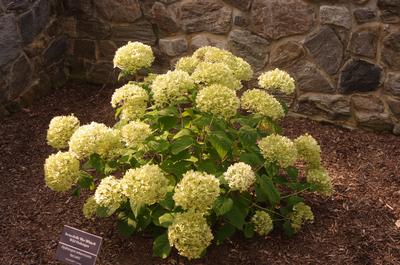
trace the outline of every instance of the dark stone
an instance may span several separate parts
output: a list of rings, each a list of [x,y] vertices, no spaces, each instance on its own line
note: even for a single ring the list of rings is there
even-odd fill
[[[223,0],[227,3],[243,11],[247,11],[250,7],[252,0]]]
[[[64,3],[65,3],[64,6],[65,6],[67,10],[71,11],[71,13],[80,12],[87,14],[91,14],[93,9],[92,3],[91,0],[78,0],[80,1],[74,0],[65,0]]]
[[[111,34],[110,25],[106,24],[98,19],[94,18],[88,18],[84,17],[86,18],[79,18],[77,24],[77,28],[78,36],[84,38],[89,38],[98,40],[101,39],[107,39]]]
[[[12,67],[10,72],[9,83],[11,95],[12,100],[13,99],[20,95],[27,87],[31,79],[32,72],[33,70],[31,65],[28,59],[25,55],[21,55],[15,62]]]
[[[6,6],[6,10],[9,11],[23,12],[29,9],[31,4],[29,0],[19,0],[15,1],[6,1],[5,6]]]
[[[241,13],[235,13],[233,17],[233,21],[234,25],[238,26],[239,27],[246,27],[248,26],[250,22],[247,16]]]
[[[139,41],[153,46],[156,42],[157,38],[153,30],[152,24],[145,20],[140,20],[133,24],[128,24],[114,25],[112,28],[112,39],[118,39],[134,41]]]
[[[114,83],[117,79],[117,71],[113,68],[113,64],[109,62],[100,62],[100,63],[93,65],[93,66],[89,74],[89,82],[97,84],[107,84]]]
[[[98,46],[99,55],[99,59],[113,60],[117,47],[114,42],[105,40],[103,41],[99,41]]]
[[[373,9],[367,8],[360,8],[355,10],[354,10],[353,14],[358,24],[361,24],[369,22],[377,20],[376,19],[376,13]]]
[[[251,33],[250,31],[236,29],[231,31],[228,37],[228,44],[229,50],[236,55],[241,57],[249,63],[258,70],[262,68],[265,64],[267,53],[267,46],[269,45],[269,41],[263,38]]]
[[[1,69],[0,71],[0,76],[4,77],[4,79],[0,79],[0,105],[5,102],[9,100],[9,89],[6,79],[5,81],[6,75],[1,72]]]
[[[91,60],[95,60],[96,58],[96,46],[94,41],[90,40],[81,39],[77,39],[74,43],[74,54],[75,56],[80,57]]]
[[[50,8],[49,1],[47,0],[38,0],[33,7],[34,12],[35,16],[35,22],[37,25],[37,31],[39,32],[43,30],[47,24],[49,20],[50,14]]]
[[[33,10],[31,10],[19,16],[19,26],[21,34],[22,40],[26,43],[30,43],[38,33],[37,31],[37,27],[35,23]]]
[[[313,94],[302,94],[298,99],[295,109],[296,112],[311,116],[321,116],[324,118],[338,120],[348,119],[351,115],[350,105],[350,101],[347,97],[340,95],[317,94],[311,93]]]
[[[398,23],[400,20],[400,1],[398,0],[378,0],[377,6],[378,6],[381,12],[381,16],[382,20],[386,23]]]
[[[141,9],[138,0],[94,0],[94,4],[98,12],[105,18],[110,21],[117,22],[133,22],[140,18],[142,15]]]
[[[363,31],[358,31],[353,33],[350,41],[350,51],[357,55],[359,55],[371,58],[375,58],[377,50],[378,40],[378,33],[375,31],[365,30],[361,30]]]
[[[320,19],[322,24],[327,24],[342,27],[348,29],[352,28],[351,27],[352,19],[350,11],[346,7],[342,6],[330,6],[324,5],[320,7]]]
[[[0,17],[0,68],[4,66],[19,56],[21,52],[20,43],[21,42],[19,36],[15,18],[13,14],[8,14]]]
[[[318,32],[307,38],[304,45],[309,51],[311,55],[315,60],[327,73],[331,74],[335,74],[339,69],[341,65],[343,58],[343,46],[341,42],[333,30],[329,27],[323,27]]]
[[[394,73],[389,73],[384,85],[386,92],[388,92],[393,95],[396,96],[400,97],[400,74]]]
[[[180,55],[188,50],[188,43],[185,37],[183,36],[174,36],[176,37],[163,38],[159,40],[159,47],[161,52],[171,57]]]
[[[289,41],[283,43],[278,46],[271,52],[270,59],[270,65],[273,67],[287,67],[293,64],[300,58],[304,56],[304,51],[302,47],[299,43],[293,41]]]
[[[43,54],[43,58],[45,65],[50,66],[50,65],[63,59],[67,49],[67,38],[64,36],[60,36],[60,37],[52,41],[48,47],[44,50]]]
[[[383,43],[383,47],[381,52],[382,60],[383,62],[394,70],[400,70],[400,32],[396,32],[391,34],[384,38]]]
[[[150,13],[150,17],[152,22],[158,26],[162,33],[171,34],[169,33],[174,33],[179,31],[179,27],[176,20],[176,14],[169,9],[166,8],[165,5],[159,2],[156,2],[152,7]]]
[[[352,59],[346,63],[340,74],[340,79],[339,84],[341,93],[347,94],[357,92],[364,92],[373,91],[377,89],[380,83],[380,79],[382,70],[379,66],[360,59]]]

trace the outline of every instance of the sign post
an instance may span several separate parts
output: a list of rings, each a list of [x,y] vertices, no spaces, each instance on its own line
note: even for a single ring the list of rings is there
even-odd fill
[[[57,260],[61,261],[67,264],[74,265],[94,265],[96,261],[102,242],[102,238],[100,237],[72,227],[65,224],[59,242],[57,250],[56,255]]]

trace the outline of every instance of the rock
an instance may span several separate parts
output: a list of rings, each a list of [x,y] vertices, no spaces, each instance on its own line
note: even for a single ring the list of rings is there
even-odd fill
[[[386,113],[361,112],[354,112],[354,116],[357,123],[359,127],[376,131],[392,131],[394,126],[393,125],[391,121],[390,116]]]
[[[391,98],[387,98],[386,103],[387,101],[387,105],[388,104],[391,111],[395,116],[396,118],[400,119],[400,100],[395,99]]]
[[[74,51],[74,56],[80,57],[91,60],[96,60],[96,46],[94,40],[78,39],[74,41],[74,48],[73,53]]]
[[[65,0],[64,2],[66,6],[66,8],[72,11],[73,12],[79,11],[80,12],[88,14],[91,14],[93,10],[93,8],[91,0],[78,0],[80,1],[72,0]]]
[[[49,66],[54,63],[59,61],[64,58],[65,53],[67,49],[67,38],[64,36],[60,36],[60,37],[52,41],[49,45],[43,52],[43,56],[44,64],[48,66]]]
[[[353,95],[351,98],[352,107],[357,111],[371,112],[375,112],[380,113],[384,112],[384,107],[383,103],[379,98],[372,95]]]
[[[287,0],[283,1],[279,0],[255,0],[252,5],[250,16],[251,18],[250,29],[257,34],[267,38],[278,39],[289,36],[307,33],[313,28],[315,20],[315,14],[313,6],[300,0]]]
[[[99,40],[106,39],[110,37],[111,33],[111,27],[107,24],[98,19],[93,17],[88,18],[84,17],[86,18],[82,18],[78,19],[76,27],[77,27],[77,32],[79,37],[83,38],[87,38]]]
[[[155,45],[157,38],[153,30],[151,23],[146,20],[140,20],[132,24],[124,24],[116,25],[112,26],[112,39],[120,39],[132,41],[139,41],[145,43],[149,45]]]
[[[396,123],[398,124],[394,124],[393,133],[395,135],[400,136],[400,123]],[[0,112],[0,116],[1,118],[1,114]]]
[[[353,14],[358,24],[361,24],[369,22],[377,20],[376,19],[376,13],[373,9],[367,8],[360,8],[355,10],[354,10]]]
[[[174,33],[179,31],[179,27],[176,20],[176,14],[169,9],[166,8],[165,5],[159,2],[155,2],[151,9],[150,13],[151,21],[158,26],[159,29],[163,32],[167,34],[169,34]]]
[[[199,34],[194,36],[191,40],[190,47],[191,47],[191,51],[195,51],[199,48],[206,46],[212,46],[217,47],[221,49],[225,49],[227,48],[227,44],[225,40],[220,38],[218,37],[220,36],[215,36],[207,34]]]
[[[232,9],[216,1],[208,0],[191,0],[193,1],[183,2],[181,5],[179,11],[179,19],[182,28],[185,32],[189,33],[205,31],[212,33],[219,34],[227,33],[230,30],[232,17]]]
[[[381,12],[381,19],[382,19],[384,23],[396,23],[400,22],[400,1],[398,0],[378,0],[378,1],[377,5]]]
[[[109,61],[113,60],[117,47],[114,42],[106,40],[104,40],[98,42],[98,47],[99,59],[109,60]]]
[[[18,57],[21,52],[20,41],[21,41],[19,36],[15,18],[13,14],[8,14],[0,17],[0,68],[4,66],[13,60]]]
[[[296,81],[296,86],[299,91],[304,92],[314,92],[327,93],[331,93],[335,92],[335,88],[331,85],[327,78],[319,71],[315,65],[305,60],[300,60],[293,65],[288,68],[289,73],[291,73]]]
[[[13,99],[20,95],[27,87],[31,79],[33,69],[27,57],[23,54],[18,58],[12,66],[10,73],[9,79],[9,83],[11,99]]]
[[[351,52],[357,55],[359,55],[371,58],[375,58],[376,56],[378,41],[378,34],[376,31],[364,30],[360,30],[362,31],[357,31],[353,33],[351,38],[349,47]]]
[[[9,100],[9,90],[8,83],[7,83],[5,74],[2,73],[0,69],[0,76],[2,76],[0,80],[0,106],[5,102]],[[1,114],[0,116],[1,118]]]
[[[364,92],[373,91],[377,89],[380,83],[380,79],[382,70],[379,66],[360,59],[350,59],[346,64],[342,70],[340,74],[339,86],[342,93],[347,94],[357,92]]]
[[[97,0],[93,1],[97,11],[105,18],[110,21],[117,22],[133,22],[140,18],[142,15],[141,9],[138,0]]]
[[[50,5],[48,0],[40,0],[36,1],[33,7],[33,8],[35,15],[35,22],[37,25],[38,31],[40,31],[44,29],[48,22],[50,17]]]
[[[351,29],[352,19],[351,15],[350,10],[343,6],[327,6],[325,5],[320,7],[320,19],[322,24],[326,24],[331,25],[343,27],[347,29]]]
[[[312,35],[306,39],[304,45],[309,51],[311,55],[314,59],[327,73],[331,74],[335,74],[339,69],[342,63],[343,57],[343,46],[341,42],[333,30],[329,27],[322,27],[318,32]]]
[[[388,73],[387,79],[386,79],[384,87],[386,91],[392,94],[392,95],[400,97],[400,74],[394,73]]]
[[[223,1],[243,11],[247,11],[250,7],[252,0],[225,0]]]
[[[314,94],[302,94],[298,99],[296,110],[297,112],[302,113],[306,115],[321,116],[336,120],[345,119],[349,118],[351,114],[350,109],[350,101],[347,97],[340,95]]]
[[[385,37],[383,41],[383,47],[381,53],[382,60],[383,62],[394,70],[400,70],[400,32],[395,32]]]
[[[288,41],[279,45],[274,49],[271,51],[270,58],[270,63],[271,67],[283,67],[281,68],[287,67],[291,65],[297,61],[300,58],[304,56],[304,51],[302,47],[299,43],[292,41]]]
[[[111,62],[101,62],[94,65],[93,66],[89,74],[88,78],[89,82],[96,84],[110,84],[115,82],[117,76],[117,72],[114,70],[113,65]]]
[[[188,44],[186,38],[181,36],[176,36],[178,37],[164,38],[159,40],[159,46],[162,53],[167,54],[167,55],[172,57],[180,55],[188,50]]]
[[[32,9],[24,13],[19,17],[18,22],[21,34],[22,40],[26,43],[30,43],[34,38],[38,34],[44,29],[47,24],[49,20],[50,12],[50,7],[47,0],[37,1]]]
[[[25,11],[29,9],[31,5],[31,4],[29,0],[21,0],[15,1],[5,0],[7,1],[3,1],[6,7],[6,10],[9,11],[14,11],[20,13]]]
[[[230,32],[228,36],[228,46],[230,51],[237,56],[241,57],[253,66],[258,70],[262,68],[265,64],[267,53],[267,46],[269,45],[269,41],[265,39],[253,34],[249,31],[245,30],[235,29]]]
[[[233,15],[233,22],[235,26],[242,27],[246,27],[248,26],[250,22],[248,16],[241,12],[234,12]]]

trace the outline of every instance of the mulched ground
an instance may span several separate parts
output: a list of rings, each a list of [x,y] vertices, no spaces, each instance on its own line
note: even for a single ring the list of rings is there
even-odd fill
[[[68,194],[55,193],[45,187],[43,177],[43,161],[53,151],[46,144],[45,137],[48,124],[52,116],[73,113],[84,123],[94,120],[112,125],[113,115],[109,103],[112,89],[103,89],[86,85],[69,84],[65,90],[59,90],[51,95],[40,100],[31,108],[0,121],[0,265],[45,264],[60,264],[54,260],[58,240],[64,223],[105,237],[97,264],[128,265],[167,264],[230,264],[234,265],[287,264],[400,264],[400,229],[394,224],[400,217],[400,138],[392,135],[346,130],[302,119],[287,118],[283,123],[286,136],[295,137],[306,132],[310,133],[322,144],[324,164],[332,175],[336,192],[332,198],[326,200],[311,196],[307,201],[312,205],[316,219],[314,224],[308,226],[294,238],[288,240],[278,231],[265,238],[245,240],[239,236],[221,246],[211,246],[205,259],[191,262],[179,257],[175,252],[166,260],[151,258],[151,238],[143,235],[137,235],[130,239],[120,238],[111,219],[85,220],[81,213],[82,204],[85,198],[73,198]]]

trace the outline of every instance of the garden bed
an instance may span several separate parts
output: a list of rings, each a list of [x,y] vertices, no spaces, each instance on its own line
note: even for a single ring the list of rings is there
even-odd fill
[[[53,151],[46,144],[46,132],[49,121],[53,116],[73,113],[81,120],[82,124],[93,120],[111,125],[113,121],[113,113],[109,102],[114,89],[74,84],[69,85],[36,102],[34,106],[5,119],[0,125],[0,182],[0,264],[60,264],[54,260],[58,239],[64,223],[105,237],[97,264],[136,264],[140,265],[153,264],[360,264],[400,264],[400,229],[395,226],[396,220],[400,218],[400,138],[389,134],[378,134],[357,130],[351,131],[302,119],[286,118],[283,123],[284,133],[292,138],[308,132],[318,140],[322,147],[324,164],[332,176],[336,193],[329,199],[306,197],[316,216],[314,225],[309,225],[292,239],[287,239],[279,231],[275,231],[267,237],[245,240],[238,236],[221,246],[210,246],[206,258],[190,262],[174,253],[166,260],[151,258],[152,238],[146,235],[136,235],[128,240],[119,236],[111,218],[88,221],[82,215],[81,208],[86,195],[78,199],[67,194],[56,193],[44,186],[43,161]]]

